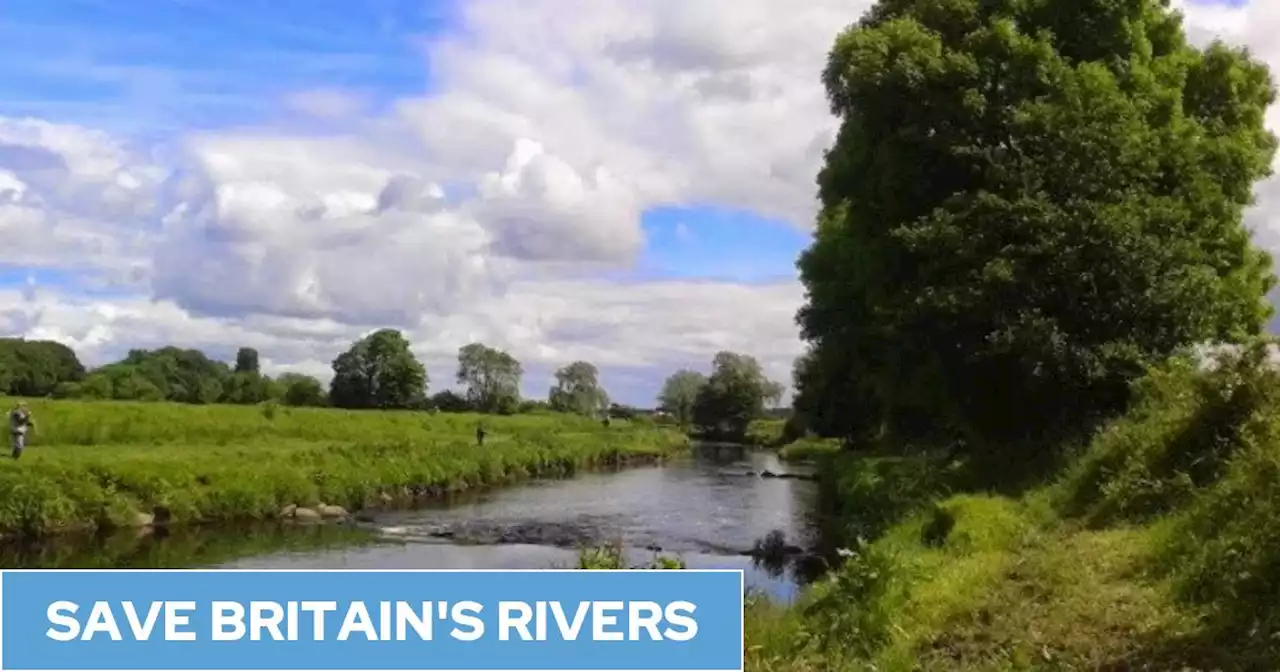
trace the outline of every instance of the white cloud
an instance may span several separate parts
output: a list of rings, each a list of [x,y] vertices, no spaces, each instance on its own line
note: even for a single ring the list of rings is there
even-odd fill
[[[359,95],[334,89],[320,89],[300,92],[287,96],[284,102],[286,106],[301,113],[323,119],[337,120],[350,118],[362,112],[366,104],[365,100]]]
[[[461,5],[466,32],[428,44],[435,93],[398,101],[384,116],[366,117],[362,100],[333,88],[300,92],[282,102],[291,110],[326,119],[342,129],[320,137],[282,128],[241,129],[188,136],[164,157],[99,132],[35,120],[0,120],[0,263],[94,274],[101,284],[135,288],[123,298],[89,299],[51,288],[0,292],[0,324],[5,332],[59,338],[98,364],[129,349],[170,343],[228,353],[240,345],[258,347],[268,367],[326,374],[329,362],[350,340],[379,325],[404,327],[440,382],[449,380],[457,346],[475,339],[506,347],[539,371],[582,357],[633,379],[646,369],[654,387],[669,368],[707,362],[719,348],[751,352],[784,381],[799,345],[792,317],[803,296],[797,283],[760,286],[691,282],[616,284],[590,278],[600,268],[625,268],[644,243],[639,219],[645,209],[662,204],[720,204],[785,219],[803,230],[812,226],[816,171],[835,130],[818,78],[832,38],[871,4],[868,0],[817,0],[797,5],[773,0],[473,0]],[[1256,0],[1244,8],[1196,5],[1187,9],[1193,40],[1219,32],[1280,66],[1280,12]],[[1263,184],[1250,218],[1264,244],[1280,249],[1280,180]]]

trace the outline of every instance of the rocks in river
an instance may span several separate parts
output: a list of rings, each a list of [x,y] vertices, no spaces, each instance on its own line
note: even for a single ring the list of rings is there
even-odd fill
[[[748,471],[741,474],[741,476],[750,478],[787,479],[797,480],[814,481],[818,480],[815,475],[795,473],[782,473],[765,470],[760,472],[752,471]]]
[[[293,512],[293,518],[299,521],[308,522],[318,521],[322,520],[322,515],[314,509],[302,507],[296,507]]]
[[[325,518],[344,518],[348,517],[349,513],[344,507],[336,505],[320,504],[318,508],[318,513]]]
[[[283,519],[304,522],[314,522],[326,519],[345,519],[350,517],[350,513],[343,507],[335,505],[329,505],[322,502],[312,507],[302,507],[292,503],[283,506],[277,515]]]
[[[426,535],[434,538],[449,539],[459,543],[482,545],[505,544],[543,545],[570,548],[592,545],[601,537],[599,530],[588,524],[528,521],[506,524],[497,522],[477,521],[463,521],[425,531]]]
[[[778,473],[766,470],[758,474],[763,478],[791,479],[796,480],[817,481],[817,476],[809,474],[785,473]]]

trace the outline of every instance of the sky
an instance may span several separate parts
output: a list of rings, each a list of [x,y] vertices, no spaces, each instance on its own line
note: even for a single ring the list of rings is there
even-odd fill
[[[228,361],[241,345],[259,349],[266,372],[298,371],[329,380],[333,357],[376,327],[401,328],[428,369],[434,391],[452,385],[458,347],[477,340],[509,351],[525,364],[525,395],[543,397],[557,368],[581,358],[596,364],[611,395],[622,403],[650,406],[665,376],[682,367],[705,371],[720,349],[752,354],[775,380],[789,383],[791,363],[804,350],[793,319],[805,296],[793,263],[810,238],[816,206],[815,177],[835,129],[818,77],[835,34],[866,11],[868,0],[463,0],[440,2],[417,0],[0,0],[0,63],[6,64],[0,111],[0,334],[64,341],[91,367],[116,360],[131,348],[194,347]],[[1280,4],[1256,1],[1184,5],[1193,40],[1219,37],[1249,46],[1280,70]],[[1249,218],[1261,245],[1280,251],[1280,179],[1263,183]]]

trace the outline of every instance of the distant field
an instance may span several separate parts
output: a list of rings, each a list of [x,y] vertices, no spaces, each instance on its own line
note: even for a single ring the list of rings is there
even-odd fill
[[[30,400],[36,430],[21,461],[0,460],[0,532],[39,534],[75,529],[122,527],[156,511],[178,523],[272,517],[286,504],[310,505],[322,502],[356,509],[404,498],[546,474],[562,474],[593,465],[659,458],[687,446],[687,439],[677,431],[638,424],[617,424],[606,429],[598,422],[576,416],[545,414],[507,417],[397,411],[352,411],[255,406],[194,406],[165,403]],[[476,424],[483,423],[487,433],[484,447],[475,446]],[[16,400],[0,398],[6,411]]]

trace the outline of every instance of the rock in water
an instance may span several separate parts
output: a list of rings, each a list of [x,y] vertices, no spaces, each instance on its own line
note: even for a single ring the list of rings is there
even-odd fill
[[[315,510],[309,508],[299,507],[294,510],[294,518],[300,521],[317,521],[322,518],[321,514]]]
[[[337,505],[321,505],[319,508],[319,513],[322,517],[329,518],[344,518],[349,515],[346,509]]]

